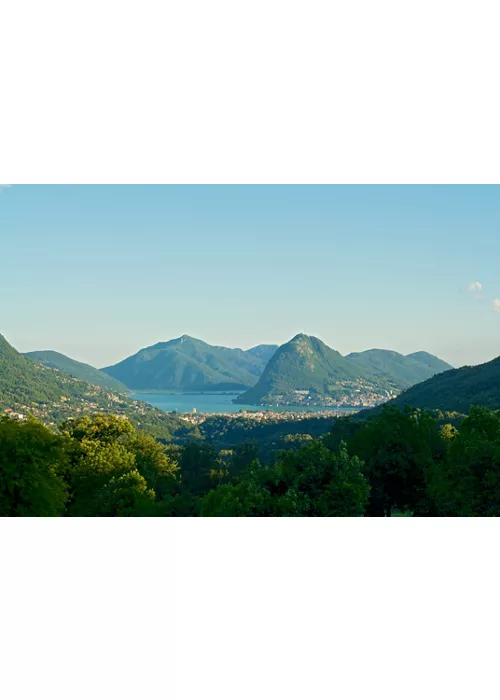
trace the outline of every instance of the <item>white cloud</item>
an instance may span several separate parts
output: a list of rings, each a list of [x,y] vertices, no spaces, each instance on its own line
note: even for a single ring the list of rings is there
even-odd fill
[[[494,299],[492,303],[492,306],[493,310],[499,313],[500,313],[500,299]]]
[[[482,290],[483,285],[479,282],[473,282],[468,285],[467,290],[468,292],[473,293],[480,293]]]

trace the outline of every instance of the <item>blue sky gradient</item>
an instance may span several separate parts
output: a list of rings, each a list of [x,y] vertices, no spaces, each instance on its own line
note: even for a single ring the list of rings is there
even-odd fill
[[[500,316],[493,303],[500,298],[500,191],[498,186],[15,186],[0,189],[0,330],[19,350],[53,349],[98,366],[113,363],[147,345],[187,333],[211,343],[246,348],[259,343],[283,343],[300,331],[317,336],[342,353],[378,347],[407,353],[425,349],[458,366],[486,361],[500,355]],[[467,291],[472,282],[480,282],[481,290]]]

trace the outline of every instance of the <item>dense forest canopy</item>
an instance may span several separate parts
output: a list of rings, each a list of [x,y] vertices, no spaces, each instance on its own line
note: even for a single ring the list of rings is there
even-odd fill
[[[467,416],[449,415],[387,405],[382,411],[366,420],[347,418],[335,420],[328,431],[319,436],[297,433],[284,436],[279,451],[268,451],[265,441],[242,441],[230,447],[201,438],[178,444],[162,442],[134,427],[126,417],[100,414],[66,420],[56,433],[32,418],[20,421],[5,417],[0,420],[0,516],[383,516],[399,514],[418,516],[500,516],[500,413],[474,407]]]

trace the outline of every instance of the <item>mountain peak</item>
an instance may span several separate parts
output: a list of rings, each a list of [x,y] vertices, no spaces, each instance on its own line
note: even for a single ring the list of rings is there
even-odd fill
[[[185,334],[180,337],[145,348],[134,355],[111,367],[103,368],[106,373],[122,382],[131,389],[146,391],[150,390],[185,391],[240,391],[255,384],[262,372],[273,350],[254,351],[248,354],[241,350],[209,345],[210,344]]]
[[[290,342],[299,341],[310,340],[314,337],[313,336],[309,336],[303,333],[298,333],[292,338]]]
[[[311,394],[316,397],[328,397],[344,395],[347,384],[353,384],[360,379],[360,371],[350,362],[336,351],[329,347],[316,337],[300,333],[279,348],[269,361],[257,384],[237,398],[237,402],[257,404],[276,403],[292,403],[302,396]]]

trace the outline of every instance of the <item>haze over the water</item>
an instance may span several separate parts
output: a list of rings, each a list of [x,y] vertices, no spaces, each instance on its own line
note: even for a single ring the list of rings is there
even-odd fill
[[[315,335],[342,353],[376,347],[408,353],[424,349],[457,366],[487,361],[500,354],[500,275],[500,189],[496,186],[15,186],[0,190],[0,226],[2,241],[0,297],[3,301],[0,330],[18,350],[53,349],[97,366],[111,365],[145,346],[187,334],[214,344],[246,348],[262,343],[283,343],[299,332]]]

